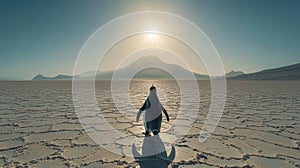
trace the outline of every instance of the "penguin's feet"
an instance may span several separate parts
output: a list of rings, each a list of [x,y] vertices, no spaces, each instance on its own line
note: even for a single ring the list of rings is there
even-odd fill
[[[157,131],[154,131],[153,134],[156,135],[160,132]]]
[[[150,136],[150,132],[148,131],[146,131],[142,133],[146,136]]]

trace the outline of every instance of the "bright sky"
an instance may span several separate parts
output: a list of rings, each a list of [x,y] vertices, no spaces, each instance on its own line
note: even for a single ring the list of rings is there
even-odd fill
[[[169,12],[182,16],[198,25],[209,37],[217,49],[222,59],[226,71],[235,70],[241,70],[245,72],[252,72],[267,68],[283,66],[300,62],[300,1],[296,0],[285,1],[281,0],[247,0],[243,1],[237,0],[211,0],[207,1],[195,0],[182,1],[170,0],[163,1],[158,0],[146,1],[138,0],[122,1],[116,0],[102,1],[91,0],[87,1],[71,0],[5,0],[0,2],[0,77],[20,77],[28,80],[39,73],[50,76],[54,76],[58,74],[72,74],[76,58],[81,47],[90,35],[102,25],[115,18],[128,13],[150,10]]]

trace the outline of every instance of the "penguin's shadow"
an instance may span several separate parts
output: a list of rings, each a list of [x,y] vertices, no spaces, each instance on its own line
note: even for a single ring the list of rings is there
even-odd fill
[[[135,144],[132,145],[132,153],[134,157],[136,162],[140,165],[141,168],[154,168],[152,167],[161,168],[167,168],[173,161],[175,157],[176,153],[175,147],[173,145],[169,156],[168,156],[164,145],[159,135],[154,135],[156,136],[145,136],[143,140],[142,150],[142,154],[139,153],[136,148]]]

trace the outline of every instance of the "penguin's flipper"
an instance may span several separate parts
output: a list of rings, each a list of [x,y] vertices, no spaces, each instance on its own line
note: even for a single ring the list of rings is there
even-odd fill
[[[138,122],[141,114],[142,112],[143,111],[139,110],[136,117],[136,122]]]
[[[168,122],[169,122],[169,116],[165,108],[163,111],[166,117]]]

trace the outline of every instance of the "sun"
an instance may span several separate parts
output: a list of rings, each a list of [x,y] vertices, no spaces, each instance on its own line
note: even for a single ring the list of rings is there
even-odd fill
[[[154,31],[147,31],[146,34],[147,37],[152,40],[157,39],[159,35],[158,32]]]
[[[146,31],[145,33],[146,37],[149,41],[153,43],[157,41],[159,38],[159,32],[155,31],[151,30],[153,31]]]

